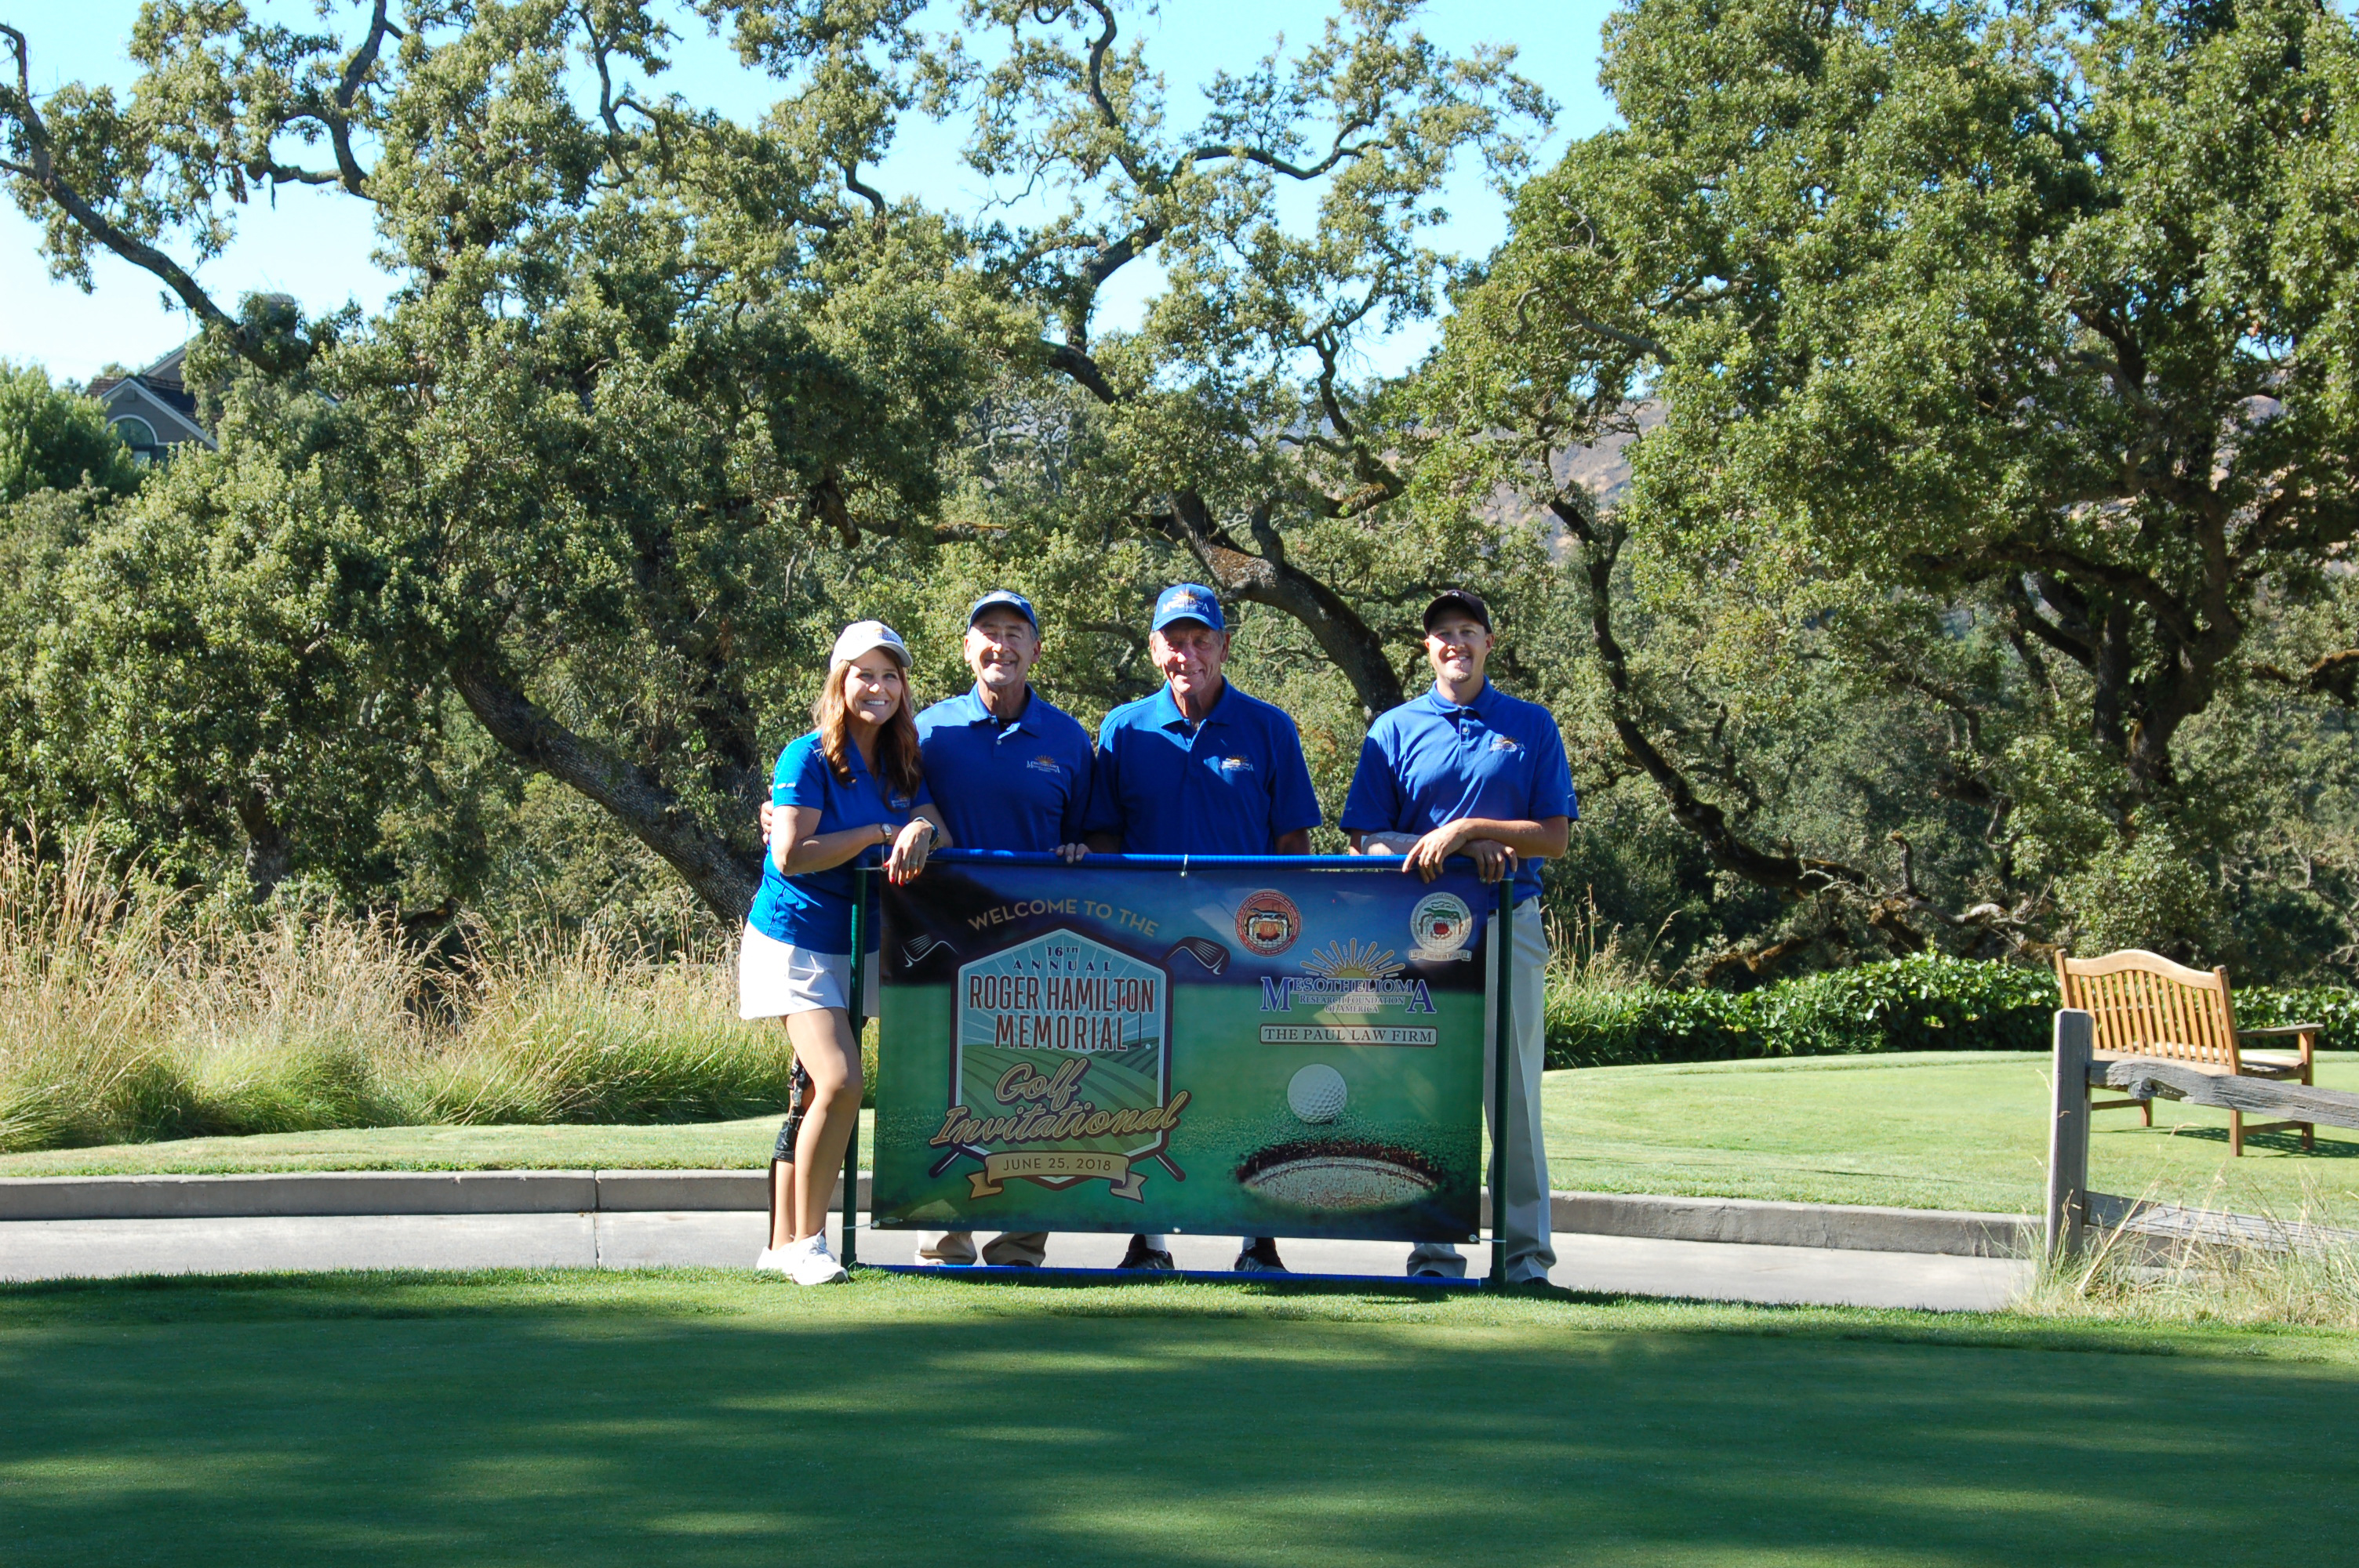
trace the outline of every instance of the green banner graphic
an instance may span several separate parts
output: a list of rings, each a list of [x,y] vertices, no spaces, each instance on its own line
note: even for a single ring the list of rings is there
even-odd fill
[[[1485,941],[1496,893],[1464,871],[1428,882],[1364,860],[1297,858],[1180,863],[1099,856],[1070,868],[1048,857],[947,854],[908,886],[886,889],[873,1198],[874,1224],[888,1228],[1195,1232],[1412,1240],[1469,1240],[1478,1227]]]

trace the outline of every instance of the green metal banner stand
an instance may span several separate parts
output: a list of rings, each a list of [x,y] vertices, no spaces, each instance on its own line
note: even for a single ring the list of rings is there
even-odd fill
[[[1503,1289],[1506,1283],[1503,1223],[1506,1213],[1506,1087],[1513,1035],[1511,998],[1514,953],[1513,877],[1503,874],[1499,882],[1498,904],[1493,924],[1493,938],[1498,961],[1491,1115],[1492,1149],[1490,1165],[1492,1248],[1486,1289]]]
[[[859,1056],[864,1021],[864,915],[870,869],[864,866],[854,868],[854,895],[851,917],[851,968],[848,1013],[855,1062]],[[857,1264],[856,1229],[860,1141],[857,1108],[855,1104],[842,1175],[843,1197],[840,1260],[847,1271]]]

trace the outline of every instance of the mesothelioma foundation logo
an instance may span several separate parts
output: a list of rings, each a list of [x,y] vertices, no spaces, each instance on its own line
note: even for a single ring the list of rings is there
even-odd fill
[[[1404,966],[1390,949],[1352,939],[1346,945],[1332,942],[1323,950],[1301,961],[1306,975],[1262,978],[1262,1012],[1293,1012],[1299,1002],[1321,1021],[1310,1024],[1261,1024],[1259,1034],[1263,1044],[1282,1044],[1434,1045],[1439,1039],[1435,1028],[1357,1021],[1393,1008],[1410,1015],[1432,1015],[1436,1011],[1425,979],[1400,978]]]
[[[1410,926],[1414,946],[1409,957],[1424,962],[1464,960],[1471,957],[1467,950],[1472,939],[1473,925],[1473,914],[1465,903],[1454,894],[1437,892],[1419,901],[1411,913]]]
[[[1239,941],[1250,950],[1264,957],[1273,957],[1289,948],[1299,935],[1302,923],[1299,909],[1288,897],[1274,890],[1262,890],[1248,895],[1238,907],[1234,926]]]

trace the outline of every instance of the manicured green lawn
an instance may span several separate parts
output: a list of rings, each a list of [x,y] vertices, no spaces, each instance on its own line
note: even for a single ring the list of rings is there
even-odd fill
[[[1549,1074],[1545,1102],[1552,1179],[1559,1188],[2027,1212],[2041,1203],[2049,1098],[2045,1055],[2002,1054],[1925,1054],[1594,1069]],[[283,1169],[757,1167],[766,1162],[777,1120],[770,1117],[702,1125],[404,1128],[201,1140],[0,1156],[0,1176],[119,1172],[221,1172]],[[2315,1152],[2304,1155],[2290,1134],[2259,1135],[2240,1162],[2227,1157],[2225,1112],[2158,1101],[2155,1129],[2141,1129],[2136,1112],[2101,1112],[2092,1147],[2092,1181],[2100,1190],[2288,1215],[2304,1207],[2348,1222],[2359,1218],[2359,1133],[2321,1130]],[[2321,1084],[2359,1091],[2359,1055],[2334,1053],[2321,1058]],[[871,1145],[864,1116],[863,1157]]]
[[[2045,1054],[1939,1054],[1594,1069],[1549,1075],[1544,1106],[1553,1184],[1560,1188],[2011,1212],[2037,1211],[2042,1200],[2049,1097]],[[2342,1217],[2359,1206],[2359,1133],[2320,1129],[2315,1153],[2303,1154],[2293,1134],[2248,1138],[2245,1158],[2228,1157],[2227,1112],[2157,1101],[2155,1129],[2142,1129],[2136,1110],[2098,1112],[2090,1156],[2092,1185],[2102,1191],[2288,1216],[2305,1205]],[[2359,1055],[2322,1054],[2318,1078],[2322,1087],[2359,1091]]]
[[[875,1277],[825,1292],[717,1274],[369,1278],[0,1288],[0,1560],[35,1564],[395,1563],[505,1564],[966,1563],[1321,1564],[2149,1564],[2342,1561],[2359,1529],[2359,1349],[2348,1336],[2071,1329],[2010,1320],[1561,1301],[1285,1296],[1228,1284],[1031,1290]]]

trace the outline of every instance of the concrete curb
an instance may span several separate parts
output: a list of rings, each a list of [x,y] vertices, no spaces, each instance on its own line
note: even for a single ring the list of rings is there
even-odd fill
[[[209,1218],[321,1216],[565,1213],[596,1207],[596,1176],[590,1171],[493,1171],[485,1172],[318,1172],[223,1175],[145,1175],[0,1179],[0,1219]]]
[[[2034,1216],[1719,1198],[1560,1192],[1552,1194],[1552,1228],[1557,1231],[1664,1239],[1993,1258],[2021,1258],[2036,1255],[2042,1238],[2042,1222]]]
[[[467,1172],[331,1172],[222,1175],[146,1175],[0,1178],[0,1222],[32,1220],[265,1217],[628,1212],[764,1211],[767,1208],[766,1173],[761,1170],[539,1171]],[[861,1174],[859,1202],[868,1204],[869,1176]],[[841,1179],[832,1202],[841,1208]]]
[[[0,1178],[0,1221],[521,1214],[759,1211],[766,1209],[766,1173],[760,1170],[621,1170],[615,1171],[346,1172],[250,1174]],[[2027,1257],[2036,1250],[2041,1232],[2036,1217],[1720,1198],[1559,1192],[1551,1195],[1554,1231],[1665,1239],[1977,1257]],[[869,1206],[869,1176],[860,1179],[859,1208]],[[842,1206],[840,1180],[832,1206]]]

